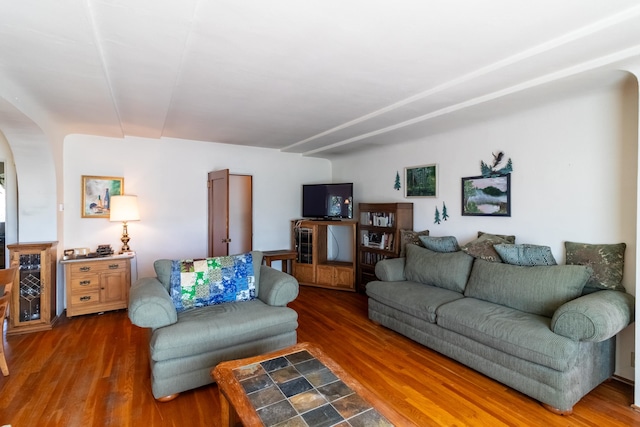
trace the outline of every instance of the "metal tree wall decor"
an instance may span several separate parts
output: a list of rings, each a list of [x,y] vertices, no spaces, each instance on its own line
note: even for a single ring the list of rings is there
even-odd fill
[[[436,206],[435,210],[434,219],[434,224],[440,224],[442,220],[446,221],[449,217],[447,210],[446,204],[443,201],[442,211],[442,215],[440,212],[437,206]]]
[[[399,173],[397,170],[394,186],[394,189],[398,191],[401,189],[401,185]]]

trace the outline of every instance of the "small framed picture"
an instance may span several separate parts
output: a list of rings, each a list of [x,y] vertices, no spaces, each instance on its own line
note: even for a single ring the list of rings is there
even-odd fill
[[[81,194],[82,194],[81,215],[82,218],[109,218],[110,210],[110,198],[115,195],[120,195],[124,194],[124,177],[87,176],[82,175]]]
[[[510,179],[510,174],[491,177],[487,177],[479,176],[462,178],[462,216],[511,216]]]
[[[426,165],[408,167],[405,168],[405,198],[412,197],[437,197],[438,181],[438,169],[436,164],[432,164]]]

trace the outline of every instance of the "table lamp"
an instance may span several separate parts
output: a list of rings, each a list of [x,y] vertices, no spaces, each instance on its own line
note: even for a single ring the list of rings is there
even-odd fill
[[[110,222],[116,222],[121,221],[123,224],[123,231],[121,239],[123,245],[120,254],[131,250],[128,245],[130,239],[128,235],[127,224],[128,221],[135,221],[140,220],[136,195],[118,195],[116,196],[112,196],[110,200]]]

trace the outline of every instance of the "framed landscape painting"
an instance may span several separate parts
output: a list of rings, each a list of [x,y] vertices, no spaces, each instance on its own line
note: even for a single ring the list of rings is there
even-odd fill
[[[491,177],[487,177],[479,176],[462,178],[462,216],[511,216],[510,181],[510,174]]]
[[[438,179],[437,172],[438,174],[437,165],[435,164],[429,164],[431,165],[426,165],[410,167],[405,168],[405,197],[437,197]]]
[[[83,175],[81,188],[82,200],[81,208],[82,210],[82,218],[109,218],[110,210],[110,198],[115,195],[120,195],[124,194],[124,177],[86,176]]]

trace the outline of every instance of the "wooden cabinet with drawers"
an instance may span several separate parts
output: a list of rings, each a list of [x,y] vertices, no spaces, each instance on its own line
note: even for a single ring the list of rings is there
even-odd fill
[[[61,261],[65,269],[65,280],[67,300],[67,317],[127,308],[131,278],[131,268],[130,263],[132,256],[124,255],[111,257]]]

